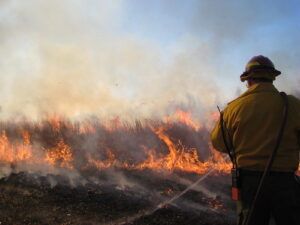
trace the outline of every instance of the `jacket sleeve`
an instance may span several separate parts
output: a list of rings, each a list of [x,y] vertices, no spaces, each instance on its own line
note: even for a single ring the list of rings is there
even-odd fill
[[[227,150],[224,141],[221,127],[221,123],[219,119],[211,133],[210,138],[211,136],[211,141],[214,148],[218,151],[225,153],[227,153]]]
[[[300,101],[298,98],[297,100],[297,105],[296,109],[297,119],[297,132],[298,140],[299,152],[300,154]]]
[[[297,135],[299,148],[299,154],[300,152],[300,100],[297,98],[291,95],[287,96],[289,97],[290,107],[291,109],[289,113],[290,115],[294,115],[292,116],[296,118],[293,121],[293,123],[296,128]]]

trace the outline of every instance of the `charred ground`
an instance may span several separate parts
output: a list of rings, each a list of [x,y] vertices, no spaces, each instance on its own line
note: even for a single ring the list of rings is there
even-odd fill
[[[101,183],[88,183],[74,187],[71,186],[67,178],[56,175],[40,176],[25,173],[11,174],[9,177],[0,179],[0,212],[1,224],[86,224],[134,224],[138,225],[155,224],[183,224],[187,225],[191,224],[234,224],[233,213],[234,206],[227,195],[222,193],[228,193],[229,188],[228,183],[229,176],[213,175],[209,177],[202,183],[198,189],[189,191],[185,195],[171,203],[166,205],[160,205],[164,202],[184,190],[186,186],[176,181],[180,175],[191,180],[197,179],[200,175],[192,174],[180,174],[166,175],[159,174],[149,171],[124,171],[123,169],[122,174],[131,182],[136,184],[130,186],[124,185],[114,184],[109,181],[110,171],[104,171],[99,175],[102,181]],[[58,183],[53,187],[48,180],[56,180]]]

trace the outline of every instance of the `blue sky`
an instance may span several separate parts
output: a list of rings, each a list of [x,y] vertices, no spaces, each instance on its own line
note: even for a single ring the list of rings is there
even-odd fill
[[[149,39],[161,45],[162,48],[167,47],[181,38],[186,35],[192,35],[204,42],[210,42],[220,50],[215,52],[222,61],[229,63],[229,61],[237,61],[237,67],[241,69],[249,58],[260,53],[273,56],[274,54],[274,60],[278,60],[279,65],[285,66],[285,63],[280,61],[280,52],[286,56],[293,58],[299,55],[299,49],[296,44],[300,37],[300,2],[295,0],[289,1],[270,0],[264,1],[251,1],[251,2],[232,0],[227,1],[207,0],[200,1],[190,0],[184,1],[173,0],[161,1],[157,0],[151,1],[130,0],[125,2],[124,12],[122,18],[122,29],[139,39]],[[290,66],[295,67],[292,63],[287,62]]]
[[[36,118],[45,113],[56,113],[68,116],[75,116],[95,114],[105,117],[113,117],[119,115],[136,118],[160,118],[167,114],[171,114],[178,108],[192,111],[193,117],[202,118],[218,104],[223,106],[247,88],[239,80],[239,75],[243,72],[245,64],[254,55],[262,54],[269,57],[283,74],[276,80],[275,85],[281,90],[291,93],[299,91],[299,69],[300,48],[298,42],[300,38],[300,2],[296,0],[282,1],[278,0],[252,1],[224,0],[154,0],[150,1],[140,0],[56,0],[50,1],[32,0],[22,1],[13,0],[0,2],[0,30],[1,34],[0,51],[0,103],[2,107],[2,116],[32,116]]]
[[[160,45],[162,49],[166,50],[163,54],[169,55],[168,47],[185,36],[193,36],[198,41],[211,45],[215,48],[213,56],[215,58],[211,67],[216,67],[218,73],[217,78],[220,88],[231,97],[235,92],[230,91],[238,87],[238,76],[242,71],[247,61],[254,55],[262,54],[270,57],[278,68],[282,70],[284,78],[277,86],[288,91],[300,87],[292,84],[297,83],[299,67],[298,62],[300,54],[300,49],[298,43],[300,36],[300,1],[281,1],[277,0],[273,1],[237,1],[233,0],[225,1],[209,0],[197,1],[193,0],[181,1],[143,1],[133,0],[126,2],[125,12],[122,18],[122,27],[124,31],[129,33],[139,39],[148,39]],[[242,84],[242,90],[246,89]]]
[[[124,13],[122,17],[122,23],[124,31],[137,36],[137,38],[146,39],[152,39],[162,45],[167,45],[171,43],[175,40],[179,38],[183,35],[190,32],[191,24],[195,10],[193,7],[197,1],[188,1],[184,4],[180,3],[180,1],[144,1],[133,0],[126,2],[124,9]]]

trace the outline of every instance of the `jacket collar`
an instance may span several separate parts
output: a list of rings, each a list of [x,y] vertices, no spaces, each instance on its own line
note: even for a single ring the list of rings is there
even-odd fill
[[[236,100],[252,94],[264,92],[270,92],[279,93],[279,92],[272,83],[258,83],[251,86],[251,87],[236,99],[228,103],[229,104],[234,101]]]
[[[279,92],[272,83],[259,83],[252,85],[248,90],[243,93],[240,97],[242,97],[252,94],[262,92],[274,92],[278,93]]]

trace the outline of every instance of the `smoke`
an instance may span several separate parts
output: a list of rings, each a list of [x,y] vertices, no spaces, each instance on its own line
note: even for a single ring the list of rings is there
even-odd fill
[[[37,119],[45,115],[60,115],[68,117],[79,117],[97,115],[104,119],[110,119],[120,115],[122,119],[130,120],[148,118],[157,119],[173,113],[177,108],[192,111],[193,119],[202,120],[206,113],[215,109],[216,104],[224,105],[238,95],[234,90],[244,86],[240,84],[238,77],[247,61],[254,55],[263,54],[271,58],[278,69],[283,71],[283,76],[278,78],[278,87],[284,91],[291,92],[300,86],[294,81],[299,69],[296,61],[299,57],[299,24],[295,24],[299,7],[297,1],[284,2],[280,1],[253,2],[227,1],[214,1],[188,2],[176,1],[151,2],[114,0],[110,1],[56,0],[52,1],[30,0],[23,2],[13,1],[1,1],[0,16],[0,101],[2,118],[27,117],[31,119]]]
[[[192,37],[187,37],[177,40],[172,50],[172,56],[166,60],[161,47],[150,40],[137,40],[125,32],[120,31],[122,10],[125,6],[123,1],[91,1],[84,3],[78,0],[50,1],[30,0],[26,2],[14,1],[2,1],[0,13],[2,19],[0,30],[1,34],[0,55],[1,60],[0,99],[2,111],[2,118],[20,117],[24,116],[35,119],[46,114],[56,114],[69,117],[96,115],[106,118],[110,118],[120,115],[126,119],[158,117],[171,113],[178,107],[199,111],[213,104],[217,94],[215,85],[206,75],[212,73],[209,62],[211,47],[200,42]]]

